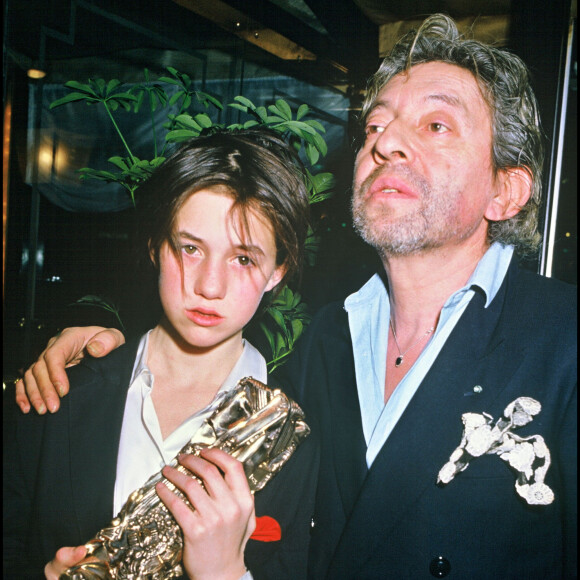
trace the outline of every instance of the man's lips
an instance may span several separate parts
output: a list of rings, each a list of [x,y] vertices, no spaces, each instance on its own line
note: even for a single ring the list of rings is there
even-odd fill
[[[195,309],[191,310],[186,310],[186,315],[191,321],[200,326],[209,327],[214,326],[220,324],[223,319],[217,312],[211,310],[201,309]]]
[[[372,183],[365,196],[367,198],[392,197],[401,198],[416,198],[417,196],[416,192],[408,185],[403,181],[397,178],[391,177],[380,177]]]

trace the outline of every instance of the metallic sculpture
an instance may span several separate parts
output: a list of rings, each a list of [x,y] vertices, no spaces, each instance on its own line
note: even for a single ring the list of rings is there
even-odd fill
[[[300,407],[279,390],[270,389],[255,379],[245,377],[236,387],[226,394],[216,410],[200,427],[178,454],[198,454],[204,448],[220,448],[243,463],[251,491],[259,491],[283,466],[310,431]],[[60,576],[61,580],[133,580],[137,579],[156,580],[177,578],[183,574],[181,563],[183,544],[182,532],[169,511],[158,497],[154,486],[161,480],[188,504],[186,497],[159,473],[148,479],[144,486],[132,493],[115,519],[86,544],[88,551],[86,559]],[[196,477],[188,470],[179,464],[176,457],[170,464],[189,476]]]

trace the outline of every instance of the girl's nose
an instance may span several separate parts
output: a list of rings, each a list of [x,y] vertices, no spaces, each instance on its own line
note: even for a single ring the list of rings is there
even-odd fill
[[[207,299],[219,299],[224,297],[227,286],[227,274],[225,265],[206,259],[196,270],[195,278],[193,285],[195,293]]]

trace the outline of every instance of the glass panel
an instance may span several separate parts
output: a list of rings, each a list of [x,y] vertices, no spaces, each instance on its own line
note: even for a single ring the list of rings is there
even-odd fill
[[[560,201],[558,209],[555,233],[552,275],[557,278],[577,285],[577,197],[578,193],[577,176],[578,157],[577,152],[577,48],[576,20],[574,20],[572,31],[571,58],[568,71],[569,75],[568,90],[565,96],[566,104],[562,153],[562,163],[560,181]]]
[[[548,276],[552,276],[570,283],[577,284],[577,107],[577,89],[576,18],[571,23],[565,58],[562,102],[559,110],[557,141],[554,145],[555,152],[551,180],[553,184],[548,210],[548,219],[546,223],[541,268],[541,272]]]

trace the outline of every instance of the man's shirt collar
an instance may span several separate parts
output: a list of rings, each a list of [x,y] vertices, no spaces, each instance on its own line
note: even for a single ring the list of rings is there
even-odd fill
[[[459,295],[474,287],[479,288],[486,296],[485,308],[489,306],[495,297],[505,277],[514,250],[513,246],[497,243],[492,244],[481,259],[464,287],[458,290],[446,300],[446,305],[456,303]],[[368,307],[371,302],[378,304],[389,295],[382,278],[376,273],[361,289],[347,297],[345,301],[345,311],[351,312]]]

